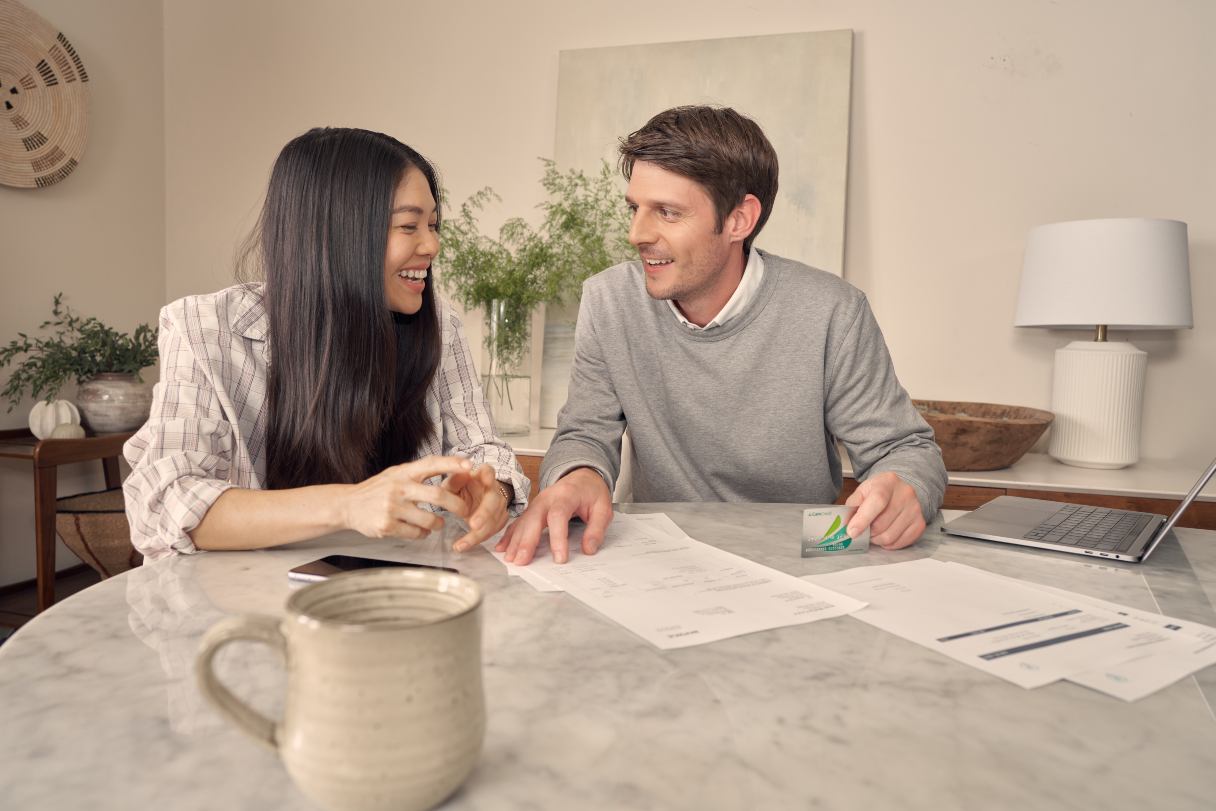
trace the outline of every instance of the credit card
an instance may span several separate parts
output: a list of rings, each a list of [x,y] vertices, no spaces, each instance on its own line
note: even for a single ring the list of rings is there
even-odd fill
[[[804,509],[801,553],[803,557],[867,552],[870,544],[870,534],[868,526],[857,539],[849,537],[847,530],[848,523],[856,511],[857,507],[835,506],[819,506]]]

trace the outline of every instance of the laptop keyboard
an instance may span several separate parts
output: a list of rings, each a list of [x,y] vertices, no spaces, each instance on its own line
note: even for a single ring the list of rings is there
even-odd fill
[[[1024,536],[1028,540],[1034,540],[1061,545],[1089,548],[1102,551],[1125,552],[1153,517],[1149,514],[1076,505],[1065,505]]]

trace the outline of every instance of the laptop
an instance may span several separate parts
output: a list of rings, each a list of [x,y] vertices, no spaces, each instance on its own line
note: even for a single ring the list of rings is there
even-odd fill
[[[1156,514],[1118,509],[1100,508],[1078,504],[1009,496],[1001,496],[942,526],[945,532],[954,535],[1131,562],[1144,562],[1216,472],[1215,459],[1168,518]]]

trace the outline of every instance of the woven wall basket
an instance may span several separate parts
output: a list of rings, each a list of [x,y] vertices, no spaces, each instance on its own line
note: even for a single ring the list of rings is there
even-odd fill
[[[108,490],[57,499],[56,531],[67,547],[80,559],[106,578],[140,565],[143,557],[131,544],[129,526],[126,515],[122,488]]]
[[[39,188],[55,184],[70,175],[81,160],[86,142],[88,125],[87,72],[75,49],[66,37],[38,15],[15,0],[0,0],[0,184],[22,188]]]

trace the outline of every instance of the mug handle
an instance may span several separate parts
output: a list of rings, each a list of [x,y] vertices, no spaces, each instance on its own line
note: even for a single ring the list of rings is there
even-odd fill
[[[258,642],[268,645],[286,658],[286,639],[281,632],[281,619],[262,615],[228,617],[210,628],[203,638],[200,651],[195,664],[195,674],[201,692],[217,709],[245,733],[273,749],[277,749],[278,725],[237,698],[216,676],[212,663],[219,650],[230,642],[241,640]]]

